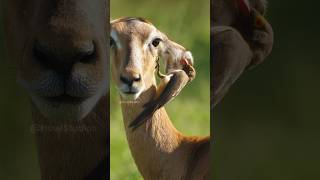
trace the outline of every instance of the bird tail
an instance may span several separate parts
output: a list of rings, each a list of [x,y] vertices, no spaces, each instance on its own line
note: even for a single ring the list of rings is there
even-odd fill
[[[139,127],[153,116],[158,108],[153,106],[150,106],[144,109],[129,125],[129,128],[132,128],[132,131],[134,131]]]

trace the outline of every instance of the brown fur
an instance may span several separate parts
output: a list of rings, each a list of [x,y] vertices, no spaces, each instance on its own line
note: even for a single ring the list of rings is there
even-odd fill
[[[109,113],[109,94],[105,97],[101,98],[100,102],[88,116],[80,122],[58,123],[53,123],[46,120],[34,107],[33,112],[34,123],[33,126],[37,128],[35,132],[41,170],[41,179],[48,180],[68,180],[70,179],[81,180],[87,177],[98,165],[102,161],[109,156],[109,150],[107,142],[107,134],[109,130],[109,122],[107,118]],[[106,173],[102,179],[107,178]],[[41,131],[41,128],[46,129],[48,130]]]
[[[142,110],[143,104],[150,101],[153,95],[148,95],[155,93],[155,88],[150,88],[149,90],[141,95],[141,100],[138,104],[122,103],[122,107],[125,127],[130,149],[140,172],[146,180],[157,179],[169,179],[167,180],[185,179],[189,178],[198,180],[208,176],[209,168],[209,138],[189,137],[184,136],[178,131],[175,128],[171,122],[164,108],[159,109],[147,123],[143,125],[133,132],[129,127],[128,129],[129,124]],[[207,146],[204,149],[203,146]]]
[[[200,137],[187,137],[180,133],[173,125],[170,120],[165,108],[161,108],[154,113],[151,119],[134,131],[127,126],[138,116],[143,109],[143,105],[153,99],[157,92],[155,77],[155,68],[157,56],[161,56],[161,53],[165,51],[171,52],[169,56],[173,59],[181,59],[181,57],[173,57],[176,55],[183,55],[183,53],[174,53],[174,51],[186,52],[185,48],[175,43],[170,43],[164,34],[154,29],[154,26],[136,19],[137,20],[124,21],[118,20],[111,22],[112,30],[118,33],[117,38],[123,48],[115,47],[111,50],[111,61],[113,78],[117,86],[121,87],[122,84],[118,77],[128,68],[134,69],[142,76],[142,80],[134,84],[143,91],[137,99],[131,100],[126,98],[126,96],[121,96],[121,104],[126,134],[130,149],[138,168],[144,179],[148,180],[161,179],[165,180],[194,179],[198,180],[203,179],[209,179],[209,137],[202,138]],[[157,32],[156,34],[163,37],[163,43],[157,48],[150,50],[146,50],[142,51],[143,55],[138,58],[129,53],[139,53],[143,48],[142,44],[149,43],[144,41],[151,32]],[[136,64],[142,64],[142,68]],[[169,57],[165,55],[164,60]]]

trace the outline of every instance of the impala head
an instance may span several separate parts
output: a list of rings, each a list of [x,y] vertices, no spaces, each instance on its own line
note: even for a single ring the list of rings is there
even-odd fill
[[[38,111],[48,119],[53,121],[58,120],[81,120],[91,111],[101,97],[108,92],[107,62],[108,38],[107,33],[109,29],[106,19],[108,19],[108,4],[106,0],[56,0],[52,1],[38,0],[3,0],[3,9],[4,14],[6,45],[8,53],[8,59],[14,62],[17,68],[17,76],[18,81],[29,94],[33,103]]]
[[[120,92],[121,97],[125,99],[137,99],[141,93],[148,89],[155,84],[155,77],[154,75],[156,63],[159,58],[164,60],[166,68],[166,73],[176,69],[181,69],[180,60],[183,58],[187,59],[193,65],[193,59],[190,52],[180,45],[168,39],[167,36],[158,30],[152,24],[145,20],[140,18],[121,18],[123,19],[118,19],[111,22],[111,35],[110,39],[111,55],[111,66],[112,76],[115,83]]]

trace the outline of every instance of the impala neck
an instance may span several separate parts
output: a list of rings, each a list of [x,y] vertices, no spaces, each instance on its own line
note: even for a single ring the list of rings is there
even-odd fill
[[[107,146],[109,130],[109,93],[105,97],[101,98],[98,104],[86,118],[78,122],[56,122],[54,123],[47,120],[38,112],[34,108],[33,115],[33,128],[36,138],[39,157],[39,161],[41,170],[41,179],[50,180],[54,180],[85,179],[99,164],[101,162],[107,159],[109,149]]]
[[[184,136],[175,129],[170,120],[164,108],[160,108],[149,120],[134,131],[127,126],[135,119],[143,109],[143,105],[153,99],[156,93],[156,85],[152,86],[140,96],[138,100],[132,102],[128,101],[122,101],[121,103],[126,133],[131,152],[137,165],[139,170],[145,179],[179,179],[182,177],[171,177],[175,175],[184,174],[179,172],[184,171],[184,167],[177,166],[177,160],[180,163],[186,161],[186,156],[182,155],[188,147],[183,142]],[[173,170],[178,172],[176,173],[163,173],[166,172],[173,172]]]

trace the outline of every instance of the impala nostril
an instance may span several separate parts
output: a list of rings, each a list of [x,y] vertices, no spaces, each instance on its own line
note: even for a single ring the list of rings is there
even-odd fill
[[[48,68],[56,69],[58,67],[56,66],[61,66],[61,63],[59,61],[55,61],[56,57],[45,48],[41,46],[37,43],[36,43],[33,49],[33,55],[35,59],[43,65],[47,67]]]
[[[81,51],[79,51],[77,57],[75,57],[75,59],[79,59],[80,62],[84,63],[88,63],[92,62],[97,59],[96,47],[94,43],[91,43],[89,47],[81,49],[83,50]]]
[[[139,73],[138,77],[136,77],[132,80],[137,82],[140,81],[141,81],[141,75]]]
[[[82,42],[77,44],[69,45],[53,44],[43,43],[42,41],[36,40],[33,49],[33,55],[35,59],[43,65],[52,70],[64,72],[70,70],[73,65],[77,63],[90,63],[96,61],[97,57],[96,46],[93,41]]]
[[[133,86],[131,85],[135,82],[137,82],[141,81],[141,75],[137,75],[128,77],[121,75],[120,78],[121,81],[126,84],[130,86]]]
[[[130,80],[130,79],[123,76],[120,76],[120,80],[124,83],[129,85],[130,87],[133,83],[133,80]]]

